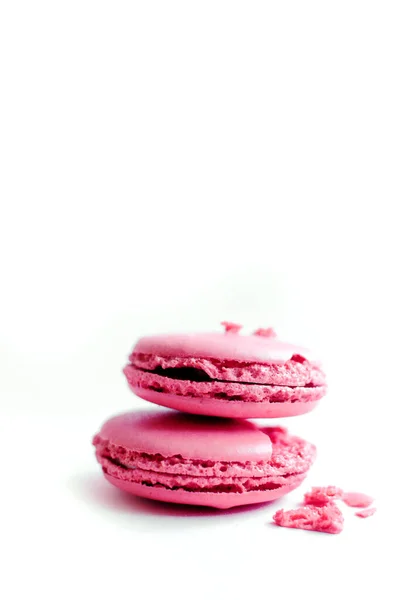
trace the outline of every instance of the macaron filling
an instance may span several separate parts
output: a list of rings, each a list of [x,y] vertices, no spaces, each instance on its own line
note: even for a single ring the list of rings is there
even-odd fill
[[[129,358],[130,365],[139,370],[172,379],[197,382],[218,382],[269,385],[292,387],[317,387],[325,385],[325,376],[319,365],[311,362],[299,354],[295,354],[288,360],[283,363],[274,363],[266,364],[234,360],[198,357],[170,356],[165,356],[158,354],[149,354],[133,351]]]
[[[315,402],[324,396],[326,391],[326,385],[320,385],[313,381],[309,381],[301,385],[264,383],[259,382],[213,379],[203,371],[187,367],[165,368],[158,367],[153,370],[145,370],[129,363],[124,369],[124,373],[131,388],[140,396],[141,390],[157,394],[169,394],[180,397],[233,401],[252,403],[264,402],[273,403],[311,403]]]

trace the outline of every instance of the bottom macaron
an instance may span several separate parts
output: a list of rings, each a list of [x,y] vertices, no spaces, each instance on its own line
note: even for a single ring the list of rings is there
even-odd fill
[[[120,489],[136,495],[166,502],[208,506],[223,509],[241,505],[264,502],[276,499],[296,488],[304,479],[315,457],[315,447],[302,439],[288,434],[285,429],[278,427],[262,428],[248,421],[194,416],[168,410],[132,412],[116,416],[107,421],[93,440],[97,458],[108,481]]]

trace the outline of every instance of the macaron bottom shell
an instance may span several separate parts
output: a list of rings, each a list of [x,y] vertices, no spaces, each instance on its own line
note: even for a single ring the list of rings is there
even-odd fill
[[[254,402],[235,400],[229,400],[199,397],[185,396],[165,393],[139,387],[129,384],[130,389],[138,396],[145,400],[160,406],[167,407],[187,413],[201,415],[231,418],[280,418],[305,414],[313,410],[319,402],[319,399],[315,401],[310,400],[306,401],[284,402]]]
[[[121,490],[143,498],[165,502],[212,507],[218,509],[229,509],[237,506],[267,502],[275,500],[297,488],[308,474],[304,473],[298,475],[295,482],[290,485],[280,487],[272,490],[252,491],[241,493],[225,493],[195,492],[178,489],[171,490],[160,486],[150,486],[119,479],[105,473],[104,475],[107,481]]]

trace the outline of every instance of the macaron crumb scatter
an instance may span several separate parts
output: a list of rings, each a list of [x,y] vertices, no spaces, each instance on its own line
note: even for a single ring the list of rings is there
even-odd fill
[[[327,533],[339,533],[343,530],[344,517],[334,501],[341,500],[350,507],[358,507],[364,509],[355,513],[355,515],[362,518],[366,518],[373,515],[376,511],[376,507],[370,507],[374,499],[366,494],[353,492],[344,493],[342,489],[335,486],[328,486],[326,487],[314,487],[304,495],[304,502],[302,507],[285,511],[282,509],[276,512],[273,516],[273,520],[275,524],[284,527],[315,531]]]

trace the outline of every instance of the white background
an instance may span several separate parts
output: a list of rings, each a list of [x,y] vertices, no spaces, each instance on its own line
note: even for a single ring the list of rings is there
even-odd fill
[[[391,523],[389,483],[398,488],[398,449],[394,442],[398,402],[399,222],[395,215],[399,199],[400,120],[399,45],[400,10],[397,2],[319,2],[124,1],[14,2],[0,3],[0,258],[1,262],[0,359],[2,545],[5,551],[0,584],[1,598],[148,598],[160,594],[167,598],[289,597],[332,598],[343,595],[399,597],[391,543],[397,539],[398,525]],[[89,441],[108,415],[144,404],[129,393],[120,369],[138,336],[163,331],[212,330],[224,319],[244,323],[247,329],[274,326],[282,337],[317,348],[324,358],[331,391],[312,414],[292,419],[286,425],[318,444],[319,458],[305,486],[277,504],[223,512],[150,504],[124,495],[104,483]],[[269,524],[277,507],[294,507],[310,485],[340,485],[377,496],[378,513],[364,522],[347,509],[344,533],[334,536],[276,528]]]

